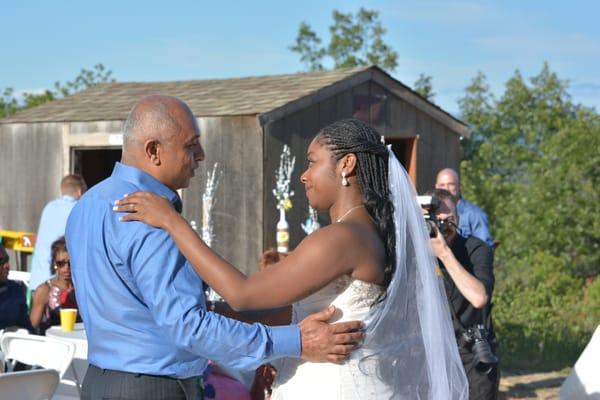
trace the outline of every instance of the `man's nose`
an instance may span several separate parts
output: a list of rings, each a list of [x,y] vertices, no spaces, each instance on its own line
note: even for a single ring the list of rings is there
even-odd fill
[[[201,145],[198,145],[198,148],[195,155],[195,161],[203,161],[205,158],[205,153]]]

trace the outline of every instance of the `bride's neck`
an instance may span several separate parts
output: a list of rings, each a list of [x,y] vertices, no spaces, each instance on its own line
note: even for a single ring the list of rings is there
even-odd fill
[[[352,208],[363,204],[362,193],[355,191],[348,192],[338,198],[329,211],[330,220],[333,222],[337,221],[338,219]]]

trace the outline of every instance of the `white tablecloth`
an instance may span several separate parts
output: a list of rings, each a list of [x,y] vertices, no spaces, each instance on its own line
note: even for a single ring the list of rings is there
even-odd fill
[[[76,323],[73,332],[66,332],[59,326],[51,326],[46,332],[46,336],[51,338],[70,342],[75,345],[75,354],[71,366],[67,371],[64,378],[82,383],[88,367],[88,359],[87,361],[88,346],[87,337],[83,323]],[[79,398],[79,393],[74,387],[65,385],[61,383],[57,389],[57,391],[53,399],[68,399]]]

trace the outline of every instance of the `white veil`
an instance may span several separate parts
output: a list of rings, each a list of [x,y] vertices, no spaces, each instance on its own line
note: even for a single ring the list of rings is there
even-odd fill
[[[416,399],[429,400],[468,399],[468,383],[459,355],[442,280],[436,273],[436,260],[430,248],[429,237],[421,210],[416,200],[416,193],[406,172],[388,146],[390,195],[393,202],[396,239],[396,269],[383,301],[372,307],[366,328],[366,341],[348,363],[358,364],[356,368],[349,368],[352,374],[353,388],[349,388],[359,399]]]

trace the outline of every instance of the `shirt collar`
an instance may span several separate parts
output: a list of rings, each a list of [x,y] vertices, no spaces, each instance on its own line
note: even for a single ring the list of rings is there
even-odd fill
[[[116,162],[111,176],[132,183],[140,188],[140,190],[149,191],[166,197],[180,213],[182,203],[178,194],[149,174],[135,167],[118,162]]]

